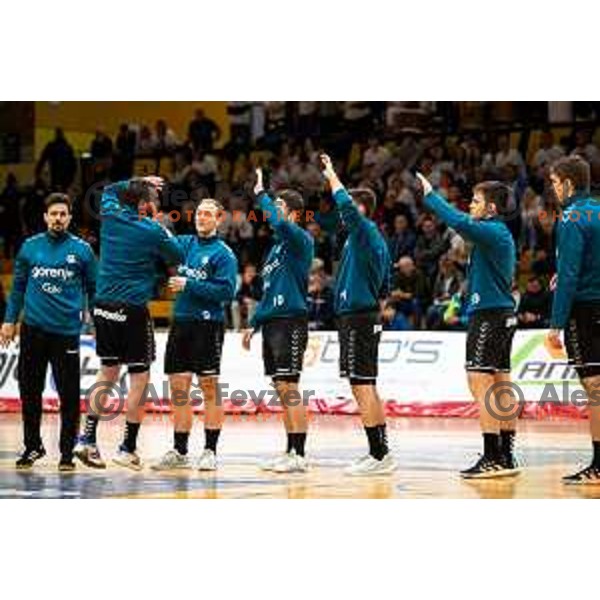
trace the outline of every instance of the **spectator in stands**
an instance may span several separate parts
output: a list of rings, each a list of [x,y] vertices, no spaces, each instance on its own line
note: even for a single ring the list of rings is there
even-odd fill
[[[22,236],[27,237],[40,232],[46,229],[44,220],[45,206],[44,202],[49,192],[49,190],[44,180],[39,176],[27,193],[23,206],[22,215]]]
[[[382,231],[387,235],[392,235],[394,230],[395,220],[398,215],[404,215],[408,220],[410,216],[410,209],[404,204],[398,202],[395,190],[389,188],[385,195],[384,202],[376,208],[373,214],[373,219]],[[363,185],[361,181],[360,187],[373,187]]]
[[[448,330],[466,330],[468,323],[468,314],[467,314],[469,303],[467,300],[466,290],[466,286],[464,283],[460,291],[453,295],[444,313],[442,328]]]
[[[313,238],[314,242],[314,255],[323,261],[325,270],[329,273],[332,273],[333,248],[331,240],[322,229],[319,223],[315,220],[312,220],[306,224],[306,228]]]
[[[297,135],[301,138],[305,138],[319,134],[318,127],[319,122],[317,116],[318,102],[314,101],[298,101],[297,130]]]
[[[273,150],[278,147],[283,140],[286,133],[287,111],[287,102],[283,101],[270,101],[264,103],[265,109],[265,144],[268,149]]]
[[[93,159],[97,161],[103,161],[111,159],[113,151],[113,144],[111,139],[104,132],[101,127],[98,127],[95,133],[95,136],[90,147],[90,153]]]
[[[518,308],[518,319],[520,328],[548,328],[551,310],[551,303],[552,299],[549,291],[543,288],[541,281],[538,277],[534,276],[529,278],[525,292],[522,296]]]
[[[412,325],[403,313],[396,310],[396,308],[393,302],[385,302],[382,314],[383,329],[387,331],[404,331],[413,329]]]
[[[554,216],[550,213],[547,217],[539,219],[538,226],[536,232],[536,243],[531,262],[531,269],[536,276],[549,276],[555,272],[556,229]]]
[[[53,190],[62,191],[67,191],[72,184],[74,180],[77,169],[77,165],[73,148],[66,139],[63,131],[60,127],[55,130],[55,138],[44,147],[39,160],[36,166],[35,173],[36,178],[40,177],[45,165],[48,164],[50,173],[50,182]]]
[[[388,244],[391,260],[395,265],[401,257],[408,256],[414,259],[416,240],[416,235],[410,226],[407,216],[403,214],[398,214],[394,220],[394,229],[392,233],[388,238]]]
[[[227,110],[230,126],[230,140],[228,144],[229,153],[234,152],[245,151],[248,147],[250,143],[251,125],[251,115],[252,103],[245,101],[232,101],[227,103]],[[232,158],[231,154],[228,158]]]
[[[219,232],[238,257],[239,261],[243,264],[249,260],[249,247],[252,243],[254,235],[254,229],[249,221],[246,213],[238,208],[233,207],[234,213],[230,209],[224,216],[219,225]]]
[[[520,248],[525,251],[534,250],[537,245],[537,236],[539,228],[539,216],[541,209],[541,199],[532,188],[527,188],[524,194],[521,209],[521,229]]]
[[[508,135],[504,134],[500,134],[497,138],[497,150],[495,154],[488,153],[483,160],[483,164],[498,169],[502,169],[507,165],[516,165],[520,170],[524,169],[525,164],[523,158],[518,150],[510,147],[510,139]]]
[[[434,221],[429,215],[421,220],[420,231],[417,236],[417,240],[415,250],[415,257],[417,265],[429,280],[434,281],[436,276],[440,257],[449,249],[450,245],[448,239],[442,236],[438,230]]]
[[[591,163],[597,162],[600,158],[600,150],[591,141],[591,136],[589,130],[580,130],[575,133],[575,147],[571,153],[572,156],[579,155]]]
[[[356,140],[360,142],[364,140],[367,135],[372,124],[371,108],[369,102],[355,101],[345,101],[343,104],[343,117],[346,129]]]
[[[218,173],[218,163],[214,155],[201,151],[200,151],[194,155],[191,167],[192,171],[197,174],[200,185],[206,188],[210,197],[214,197],[216,190],[216,185]]]
[[[167,155],[174,151],[178,143],[178,141],[173,131],[169,128],[164,120],[160,119],[156,122],[155,131],[152,142],[154,152],[159,155]]]
[[[385,146],[381,145],[380,140],[376,137],[372,136],[369,140],[367,148],[364,153],[362,163],[364,168],[373,166],[377,168],[375,169],[382,170],[390,160],[391,156],[389,151]]]
[[[428,308],[426,316],[426,327],[429,329],[438,329],[442,326],[444,315],[454,295],[460,292],[462,288],[464,280],[464,276],[447,253],[440,258],[438,274],[433,287],[433,304]]]
[[[188,128],[188,138],[193,148],[196,152],[200,150],[210,153],[213,151],[214,143],[220,139],[221,135],[221,130],[215,122],[206,116],[202,109],[197,109],[194,120],[191,121]]]
[[[143,124],[140,129],[139,134],[137,137],[136,150],[136,154],[140,156],[148,156],[152,154],[155,148],[155,139],[151,130],[149,126]]]
[[[330,282],[326,275],[323,261],[319,258],[315,258],[309,274],[308,293],[308,299],[307,297],[309,328],[311,330],[329,330],[334,329],[334,310],[333,291]]]
[[[398,261],[392,280],[392,289],[389,300],[393,301],[396,311],[404,315],[413,330],[420,327],[420,321],[422,313],[426,306],[429,294],[426,278],[419,268],[417,268],[412,258],[405,256]]]
[[[561,146],[554,143],[554,136],[551,130],[547,129],[542,132],[540,139],[540,146],[534,156],[532,164],[534,168],[544,168],[549,166],[564,155],[565,151]]]
[[[249,321],[253,313],[255,305],[262,298],[262,284],[257,272],[255,264],[249,264],[244,265],[242,273],[240,285],[236,295],[239,313],[240,329],[244,329],[248,327]]]
[[[323,186],[323,180],[320,172],[316,165],[312,162],[307,154],[303,152],[300,155],[298,164],[292,167],[290,174],[290,178],[293,187],[299,187],[303,190],[305,197],[313,195],[321,190]]]
[[[285,162],[279,158],[275,157],[271,159],[269,164],[271,172],[271,186],[273,190],[285,189],[290,187],[291,178],[289,169]]]
[[[6,179],[6,183],[4,188],[0,194],[0,236],[3,242],[3,249],[5,258],[12,258],[16,253],[16,248],[21,227],[19,213],[21,197],[17,182],[17,178],[13,173],[9,173]]]
[[[117,181],[130,179],[133,174],[136,151],[136,147],[137,137],[135,131],[131,130],[128,124],[125,123],[120,125],[119,132],[115,140],[113,162],[113,179]],[[150,133],[147,127],[148,133]]]

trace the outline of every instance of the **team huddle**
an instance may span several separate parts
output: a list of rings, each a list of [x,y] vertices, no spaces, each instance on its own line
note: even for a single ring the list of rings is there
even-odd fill
[[[129,374],[125,430],[113,462],[137,471],[144,467],[136,447],[155,350],[154,332],[148,304],[153,295],[158,266],[165,263],[177,271],[168,281],[176,297],[163,368],[169,380],[174,421],[173,448],[150,467],[157,471],[217,469],[217,448],[225,412],[216,397],[224,335],[224,307],[234,299],[238,266],[236,255],[216,233],[222,206],[214,199],[201,200],[195,214],[196,235],[172,236],[156,217],[160,207],[161,178],[145,177],[107,186],[101,198],[100,260],[85,241],[68,232],[72,202],[65,194],[51,194],[46,200],[46,232],[27,239],[16,256],[13,285],[0,335],[0,345],[7,346],[15,337],[20,318],[18,378],[22,407],[24,449],[16,463],[17,469],[29,469],[46,454],[41,436],[42,400],[47,368],[50,363],[60,400],[61,421],[59,470],[74,471],[76,458],[92,469],[106,468],[96,437],[108,390],[102,383],[117,384],[125,364]],[[501,182],[485,181],[475,186],[469,214],[461,212],[434,191],[428,180],[418,172],[425,207],[472,245],[467,277],[469,322],[466,345],[466,368],[469,387],[480,408],[483,455],[460,475],[465,478],[515,477],[522,469],[514,454],[517,419],[501,419],[504,398],[489,392],[510,381],[512,342],[517,322],[512,292],[516,266],[516,246],[506,222],[515,211],[511,190]],[[375,195],[370,189],[345,190],[328,155],[321,155],[321,167],[347,235],[337,270],[334,299],[340,350],[339,375],[349,380],[367,438],[368,454],[346,467],[348,476],[389,475],[398,467],[388,445],[384,405],[377,393],[378,359],[383,301],[389,296],[391,265],[387,244],[371,216],[375,208]],[[273,384],[282,407],[287,440],[286,451],[260,466],[275,473],[302,473],[308,469],[305,451],[308,430],[307,409],[298,391],[308,339],[308,280],[314,253],[312,236],[300,225],[305,204],[299,191],[286,190],[271,194],[264,187],[262,170],[256,169],[255,200],[275,234],[262,268],[263,294],[250,325],[241,338],[244,350],[250,350],[253,333],[261,330],[264,371]],[[590,166],[580,157],[561,158],[551,169],[551,183],[564,211],[558,226],[557,271],[549,344],[560,349],[563,330],[569,361],[575,368],[590,399],[600,384],[600,205],[590,197]],[[81,434],[79,336],[83,319],[92,314],[100,367]],[[589,403],[594,458],[589,466],[563,479],[570,484],[600,484],[600,407]],[[196,462],[190,459],[188,445],[193,423],[193,406],[189,398],[194,375],[198,377],[204,403],[204,450]]]

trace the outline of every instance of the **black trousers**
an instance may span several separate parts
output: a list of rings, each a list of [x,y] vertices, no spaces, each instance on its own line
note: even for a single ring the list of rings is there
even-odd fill
[[[38,328],[23,324],[20,333],[20,348],[18,364],[18,380],[22,406],[24,441],[25,449],[36,449],[42,445],[41,435],[42,397],[48,364],[50,364],[60,400],[61,427],[60,434],[60,455],[71,457],[78,431],[80,415],[80,369],[79,336],[65,336],[46,332]]]

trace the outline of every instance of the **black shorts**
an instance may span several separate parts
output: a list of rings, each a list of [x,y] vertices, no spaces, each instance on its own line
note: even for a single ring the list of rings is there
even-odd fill
[[[470,371],[495,373],[511,371],[511,356],[512,342],[516,329],[517,321],[514,311],[502,309],[496,310],[485,310],[477,311],[469,318],[466,348],[466,370]]]
[[[340,353],[339,362],[340,377],[368,384],[374,384],[378,374],[378,351],[382,328],[378,312],[369,312],[367,313],[357,313],[339,316],[337,320]]]
[[[101,360],[101,365],[108,366],[127,364],[131,370],[144,371],[149,369],[156,356],[156,351],[152,318],[147,307],[129,305],[122,303],[107,303],[99,302],[95,307],[93,312],[96,335],[97,354]]]
[[[600,303],[589,304],[577,303],[572,309],[568,324],[565,330],[565,344],[570,364],[574,366],[581,379],[600,375]]]
[[[302,371],[304,356],[308,341],[308,321],[306,317],[275,318],[262,326],[262,349],[265,375],[274,379],[281,378],[294,381],[298,380]]]
[[[222,350],[224,339],[224,323],[214,321],[175,321],[172,325],[169,333],[165,355],[164,370],[165,374],[192,373],[201,376],[218,376],[220,372]]]

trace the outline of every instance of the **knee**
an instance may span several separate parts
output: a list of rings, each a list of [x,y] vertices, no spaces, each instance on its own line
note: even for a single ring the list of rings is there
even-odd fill
[[[205,402],[214,402],[216,397],[217,381],[217,377],[200,377],[200,383]]]
[[[191,379],[192,379],[190,375],[172,375],[169,379],[169,383],[171,390],[179,392],[183,391],[187,392],[191,385]]]
[[[98,376],[99,380],[104,381],[115,382],[118,380],[120,372],[120,365],[111,365],[109,366],[102,366],[99,372],[98,371]]]

